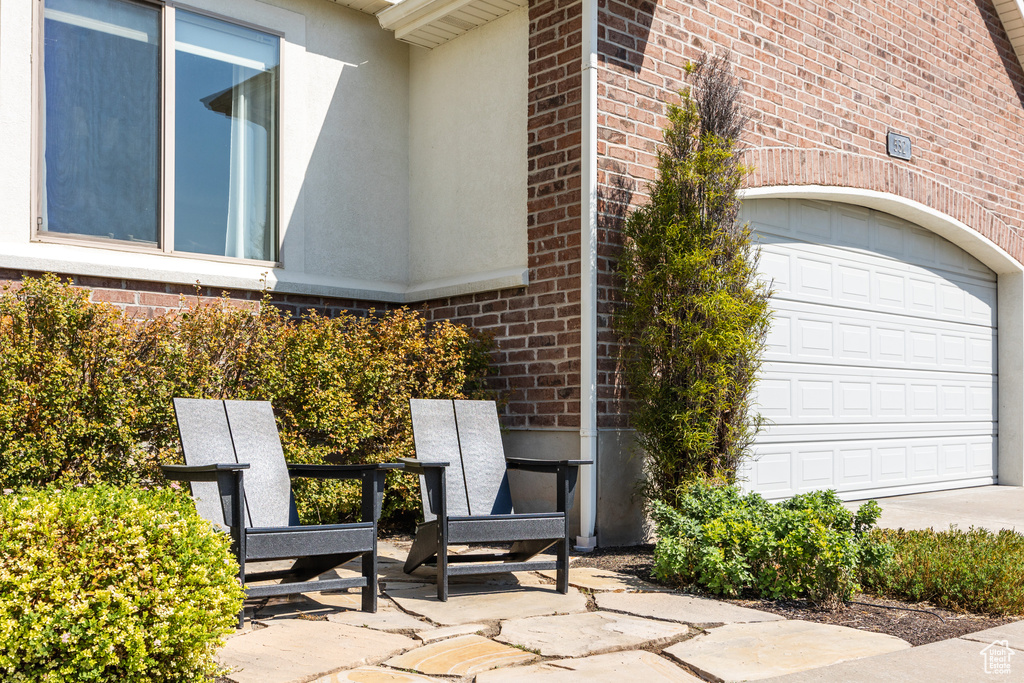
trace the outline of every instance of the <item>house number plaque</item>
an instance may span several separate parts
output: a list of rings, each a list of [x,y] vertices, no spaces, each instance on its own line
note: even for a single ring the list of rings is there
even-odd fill
[[[912,150],[911,139],[907,136],[889,132],[887,135],[887,151],[888,155],[898,159],[909,160],[911,159]]]

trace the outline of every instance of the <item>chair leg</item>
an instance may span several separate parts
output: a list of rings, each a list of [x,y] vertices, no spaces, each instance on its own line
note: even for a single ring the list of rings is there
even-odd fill
[[[430,560],[437,554],[437,545],[438,533],[435,528],[436,520],[418,526],[412,547],[403,568],[404,572],[408,574],[413,572],[417,567]]]
[[[244,628],[244,604],[238,615],[238,623],[237,628],[240,630]]]
[[[558,593],[564,594],[568,593],[569,583],[569,543],[568,539],[564,539],[558,542],[557,568],[556,579]]]
[[[439,601],[446,602],[448,598],[448,564],[447,541],[447,519],[437,519],[437,561],[436,565],[437,575],[437,596]]]
[[[366,582],[362,590],[361,608],[363,612],[369,612],[373,613],[377,611],[377,555],[375,550],[362,554],[362,575]]]

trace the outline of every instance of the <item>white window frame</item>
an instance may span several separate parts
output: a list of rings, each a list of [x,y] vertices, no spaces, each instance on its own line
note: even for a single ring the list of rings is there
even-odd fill
[[[159,209],[159,227],[158,244],[153,246],[91,235],[47,231],[42,229],[44,168],[43,145],[45,139],[44,86],[44,0],[37,0],[34,19],[35,38],[33,43],[39,56],[35,61],[33,84],[33,143],[32,204],[34,216],[30,241],[90,247],[201,260],[262,266],[270,268],[285,268],[282,258],[283,234],[281,203],[282,149],[281,94],[284,90],[279,85],[277,109],[278,121],[274,144],[275,158],[274,209],[276,260],[261,260],[174,250],[175,124],[175,11],[180,9],[278,37],[279,83],[284,79],[285,34],[281,31],[248,21],[173,0],[121,0],[159,10],[161,23],[160,94]]]

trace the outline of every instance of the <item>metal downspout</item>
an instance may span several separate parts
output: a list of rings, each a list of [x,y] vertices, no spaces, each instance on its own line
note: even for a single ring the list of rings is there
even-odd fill
[[[596,546],[598,446],[597,415],[597,66],[598,0],[582,0],[581,179],[581,285],[580,416],[581,458],[594,461],[594,465],[581,469],[581,534],[577,539],[578,549],[591,549]]]

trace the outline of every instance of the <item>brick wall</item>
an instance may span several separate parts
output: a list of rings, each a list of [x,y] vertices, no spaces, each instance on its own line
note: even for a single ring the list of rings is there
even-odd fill
[[[731,52],[752,118],[745,141],[749,161],[757,167],[747,185],[823,184],[874,189],[909,197],[964,221],[1021,260],[1024,255],[1019,229],[1024,219],[1024,105],[1024,75],[990,0],[924,0],[916,3],[882,0],[811,3],[786,0],[762,1],[599,0],[599,240],[602,364],[599,370],[602,427],[621,425],[622,378],[615,365],[615,341],[608,324],[616,297],[612,272],[620,244],[619,230],[625,206],[644,201],[644,182],[653,178],[666,101],[677,101],[685,62],[706,53]],[[885,154],[885,138],[889,129],[912,137],[915,157],[909,162],[893,160]]]

